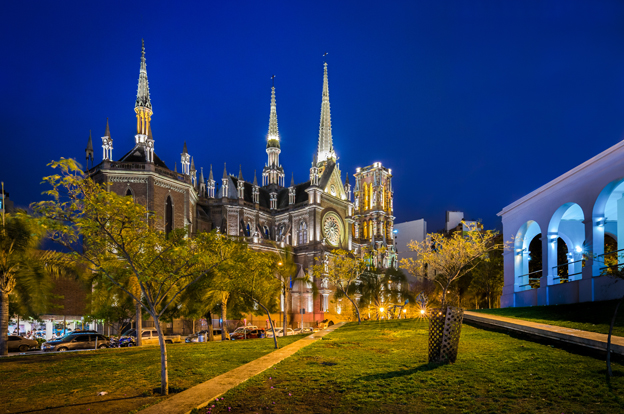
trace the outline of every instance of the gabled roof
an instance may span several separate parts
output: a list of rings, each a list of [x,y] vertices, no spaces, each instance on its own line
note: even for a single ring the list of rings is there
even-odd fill
[[[136,162],[145,163],[146,158],[145,151],[144,147],[140,146],[136,146],[118,160],[121,162]],[[156,153],[154,153],[154,164],[159,167],[169,169],[164,162],[158,157]]]

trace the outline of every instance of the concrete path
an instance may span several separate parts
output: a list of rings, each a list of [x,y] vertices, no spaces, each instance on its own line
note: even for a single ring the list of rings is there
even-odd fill
[[[175,395],[157,404],[140,411],[141,414],[187,414],[194,408],[201,408],[213,401],[219,396],[245,381],[257,375],[303,348],[319,340],[324,336],[345,324],[341,322],[321,331],[308,336],[246,364]]]
[[[533,322],[524,320],[481,313],[465,311],[464,316],[465,320],[488,326],[507,329],[513,331],[534,335],[575,345],[606,351],[608,335],[569,328]],[[624,355],[624,337],[616,336],[612,336],[611,345],[612,353],[622,355]]]

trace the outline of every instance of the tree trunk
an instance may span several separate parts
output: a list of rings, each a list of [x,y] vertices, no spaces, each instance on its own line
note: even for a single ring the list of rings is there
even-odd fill
[[[620,305],[624,299],[624,295],[623,297],[621,297],[616,306],[611,322],[608,336],[607,347],[606,351],[607,351],[606,363],[607,365],[607,376],[610,377],[612,376],[611,361],[611,340],[613,327],[617,316],[618,309]]]
[[[9,313],[9,299],[8,294],[4,290],[0,290],[0,355],[8,355],[8,335]]]
[[[192,322],[192,334],[194,334],[196,333],[195,330],[196,332],[195,327],[195,321],[197,320],[193,319]]]
[[[273,335],[275,349],[279,349],[278,343],[277,340],[275,333],[274,325],[269,311],[263,304],[257,301],[256,301],[265,311],[269,319],[269,321]]]
[[[161,362],[161,395],[168,395],[168,376],[167,355],[165,339],[160,325],[157,316],[152,315],[159,339]]]
[[[354,307],[355,308],[358,320],[358,324],[361,324],[361,319],[359,309],[357,305],[354,300],[349,297],[344,289],[343,288],[343,292],[345,295],[350,301]]]
[[[212,315],[211,311],[208,311],[206,317],[208,321],[208,335],[209,341],[213,341],[215,340],[214,335],[214,329],[213,324]]]
[[[227,315],[227,302],[229,298],[229,292],[222,292],[221,314],[222,324],[222,340],[228,340],[230,339],[230,335],[227,329],[226,319]]]
[[[287,336],[287,305],[288,303],[287,296],[286,281],[284,281],[283,286],[284,305],[283,318],[283,336]]]
[[[138,346],[142,346],[142,318],[141,305],[138,301],[136,304],[136,316],[135,314],[136,321],[135,326],[136,324],[136,345]]]

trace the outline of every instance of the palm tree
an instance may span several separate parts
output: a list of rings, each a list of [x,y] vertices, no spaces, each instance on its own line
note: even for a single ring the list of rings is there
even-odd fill
[[[51,276],[60,274],[65,269],[70,266],[70,261],[66,256],[58,252],[40,250],[39,247],[46,230],[38,226],[34,220],[23,213],[7,214],[6,219],[0,224],[0,355],[8,355],[8,342],[9,304],[10,299],[19,308],[28,309],[29,313],[43,313],[49,297],[48,293],[52,289]]]

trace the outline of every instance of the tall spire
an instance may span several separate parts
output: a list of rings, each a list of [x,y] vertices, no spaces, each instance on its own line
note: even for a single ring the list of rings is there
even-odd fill
[[[290,186],[293,187],[294,187],[295,184],[294,179],[294,172],[293,172],[291,177],[291,181]]]
[[[257,183],[256,170],[254,170],[254,176],[253,185],[255,186],[259,185]]]
[[[242,171],[242,164],[240,164],[239,167],[239,171],[238,180],[240,181],[244,181]]]
[[[275,92],[275,87],[272,85],[271,92],[271,101],[269,127],[267,137],[266,151],[268,156],[268,161],[263,170],[262,176],[263,180],[263,186],[269,185],[284,186],[284,172],[279,161],[279,155],[281,151],[280,146],[280,139],[278,129]]]
[[[226,166],[226,163],[224,163],[224,168],[223,177],[221,178],[226,179],[228,178]]]
[[[108,116],[107,118],[105,132],[105,133],[104,137],[105,136],[110,138],[111,137],[110,132],[109,123]]]
[[[92,166],[93,164],[94,155],[92,139],[91,130],[90,131],[87,146],[85,150],[86,154],[86,166],[88,170],[89,168],[89,161],[90,159]]]
[[[280,148],[279,136],[278,127],[276,107],[275,88],[274,85],[271,89],[271,97],[270,116],[268,132],[267,139],[267,148],[272,147]]]
[[[324,70],[323,87],[322,98],[322,102],[319,133],[318,148],[318,162],[320,163],[326,161],[331,158],[335,160],[336,156],[334,151],[332,139],[331,122],[330,108],[328,84],[328,80],[327,63],[324,63]]]
[[[210,163],[210,168],[209,177],[208,179],[212,181],[213,179],[212,163],[211,165]]]
[[[138,83],[137,95],[135,105],[135,112],[137,116],[137,135],[147,135],[148,133],[152,112],[152,106],[150,98],[148,80],[146,68],[145,50],[143,38],[142,40],[142,49],[139,80]],[[137,137],[137,143],[141,141]]]

